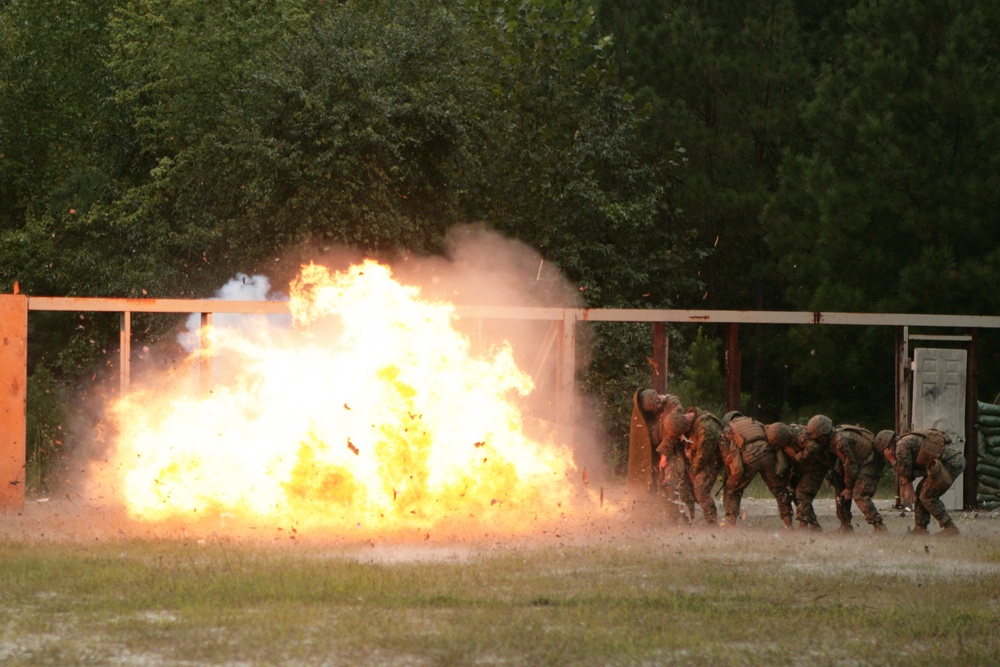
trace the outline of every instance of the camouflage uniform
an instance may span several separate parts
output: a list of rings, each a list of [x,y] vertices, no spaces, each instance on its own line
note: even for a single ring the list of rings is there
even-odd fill
[[[883,520],[872,499],[882,475],[885,463],[882,453],[876,450],[874,443],[874,435],[868,430],[853,426],[841,426],[833,430],[830,439],[830,448],[839,461],[837,478],[839,483],[834,485],[837,492],[838,507],[841,501],[847,501],[848,522],[850,520],[850,505],[852,498],[869,524],[877,531],[885,530]]]
[[[791,462],[792,472],[790,476],[796,505],[796,514],[800,527],[820,530],[821,528],[815,513],[813,502],[833,464],[827,443],[820,439],[811,438],[803,426],[795,430],[797,434],[796,450],[793,454]]]
[[[723,467],[723,463],[720,451],[720,441],[722,429],[721,422],[717,416],[707,411],[692,407],[687,411],[692,421],[683,448],[691,493],[686,499],[689,513],[693,518],[695,502],[701,507],[705,521],[711,525],[717,524],[718,518],[716,504],[712,496],[712,490]]]
[[[843,495],[846,488],[846,483],[844,477],[844,467],[842,461],[835,456],[832,459],[832,466],[827,475],[827,479],[833,488],[835,493],[835,504],[836,514],[840,524],[840,530],[846,532],[851,532],[854,530],[853,523],[852,502],[851,498],[847,498]]]
[[[898,477],[912,482],[916,477],[923,477],[915,489],[917,500],[914,509],[916,529],[923,531],[927,529],[931,517],[937,520],[941,527],[952,532],[958,532],[940,496],[951,487],[938,488],[928,478],[928,471],[926,467],[919,464],[917,459],[921,448],[928,437],[937,437],[944,440],[945,450],[940,458],[940,462],[953,479],[962,474],[966,466],[964,455],[955,447],[947,435],[938,431],[929,430],[911,432],[900,436],[895,446],[895,461],[893,465]]]
[[[654,442],[658,461],[660,493],[666,502],[666,514],[668,519],[689,523],[692,515],[690,508],[693,503],[693,491],[688,473],[682,437],[690,429],[690,422],[680,410],[678,405],[674,408],[668,407],[657,415],[656,435],[658,442]]]
[[[760,474],[777,502],[779,515],[786,527],[792,527],[792,508],[786,492],[787,480],[777,472],[777,457],[774,449],[768,441],[763,426],[751,418],[739,415],[732,418],[723,428],[720,448],[726,471],[724,490],[724,507],[727,525],[735,525],[740,513],[740,508],[743,492],[756,475]]]

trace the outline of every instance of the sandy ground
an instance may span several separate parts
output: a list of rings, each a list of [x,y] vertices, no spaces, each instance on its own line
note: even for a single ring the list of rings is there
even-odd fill
[[[199,525],[155,525],[133,522],[116,509],[67,498],[41,498],[28,500],[21,510],[0,514],[0,541],[55,542],[85,542],[142,539],[168,539],[189,540],[204,543],[219,539],[247,540],[264,544],[292,544],[302,547],[317,546],[331,552],[377,560],[412,560],[464,557],[478,552],[528,548],[583,546],[625,548],[646,545],[654,547],[703,546],[707,551],[721,543],[747,546],[752,551],[778,539],[790,544],[837,543],[861,554],[870,549],[873,542],[887,540],[915,547],[956,550],[965,553],[974,552],[969,543],[989,544],[991,553],[1000,548],[1000,511],[971,511],[951,512],[962,533],[958,538],[937,536],[939,529],[933,520],[930,535],[912,536],[907,533],[913,525],[913,513],[892,508],[892,500],[876,501],[889,530],[888,536],[875,536],[855,509],[854,517],[855,531],[851,534],[840,534],[832,500],[818,500],[815,505],[824,531],[785,530],[779,520],[773,499],[744,498],[745,517],[734,527],[706,526],[699,514],[691,527],[668,524],[655,508],[621,510],[596,516],[568,518],[563,524],[527,534],[497,534],[486,528],[474,535],[456,535],[442,531],[403,536],[313,535],[287,526],[236,526],[222,517]]]

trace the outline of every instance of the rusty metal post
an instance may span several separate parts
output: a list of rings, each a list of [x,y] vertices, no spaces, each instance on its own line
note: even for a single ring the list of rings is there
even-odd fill
[[[738,323],[727,323],[725,327],[726,346],[725,353],[725,408],[727,412],[740,409],[741,371],[741,356],[738,341]]]
[[[28,301],[26,295],[0,295],[0,512],[20,511],[24,508],[26,453],[26,428]]]
[[[904,433],[910,429],[910,394],[909,387],[910,383],[909,334],[907,326],[897,326],[896,331],[895,358],[895,382],[896,386],[895,393],[895,429],[897,433]]]
[[[653,373],[653,385],[658,394],[666,394],[668,385],[668,359],[669,339],[666,332],[666,322],[655,322],[653,332],[653,348],[651,360]]]
[[[896,326],[895,356],[895,430],[899,435],[909,430],[910,414],[910,397],[909,386],[910,380],[908,326]],[[898,509],[902,508],[901,491],[901,482],[897,480],[893,508]]]

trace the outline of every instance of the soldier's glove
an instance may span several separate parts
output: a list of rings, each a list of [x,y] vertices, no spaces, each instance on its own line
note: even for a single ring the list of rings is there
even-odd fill
[[[853,490],[845,488],[840,494],[840,497],[844,500],[848,500],[848,501],[853,499]]]

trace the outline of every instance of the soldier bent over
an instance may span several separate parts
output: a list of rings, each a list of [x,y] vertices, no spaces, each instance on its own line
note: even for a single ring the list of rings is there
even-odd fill
[[[832,452],[840,461],[842,478],[835,488],[841,487],[838,493],[838,501],[842,499],[848,503],[848,512],[851,500],[856,503],[866,520],[877,533],[887,531],[882,518],[872,500],[884,469],[885,459],[875,444],[875,437],[869,430],[856,426],[842,426],[834,428],[830,436],[830,445]]]
[[[716,504],[712,496],[712,490],[723,467],[720,445],[722,426],[721,420],[710,412],[694,407],[689,407],[685,416],[690,420],[690,427],[684,442],[683,448],[692,495],[686,498],[689,512],[693,519],[695,502],[701,507],[705,522],[711,525],[717,525],[718,519]]]
[[[915,533],[926,533],[931,517],[937,519],[944,535],[958,535],[960,531],[953,521],[940,497],[952,486],[954,478],[962,474],[966,466],[964,455],[956,448],[947,434],[934,429],[909,432],[897,438],[893,432],[888,435],[879,434],[879,442],[886,460],[895,468],[900,484],[900,492],[902,503],[914,506]],[[913,480],[918,477],[922,477],[914,491]]]
[[[797,517],[800,527],[821,530],[813,505],[814,500],[832,466],[832,461],[829,449],[829,437],[832,431],[832,422],[827,416],[817,415],[810,419],[804,432],[800,432],[798,439],[798,447],[793,457],[792,467],[795,480],[794,491]]]
[[[786,493],[787,480],[778,474],[776,453],[767,439],[764,427],[758,422],[737,412],[730,412],[724,417],[720,447],[725,468],[724,507],[727,525],[735,525],[740,513],[740,508],[743,492],[757,474],[761,476],[777,502],[779,516],[787,529],[792,525],[791,503]]]

